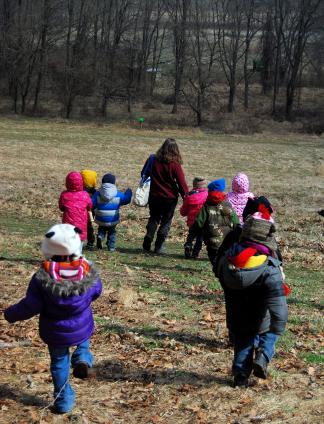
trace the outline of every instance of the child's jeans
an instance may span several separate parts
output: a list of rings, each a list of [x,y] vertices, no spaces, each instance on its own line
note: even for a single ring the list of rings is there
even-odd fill
[[[186,249],[186,247],[192,250],[192,256],[197,258],[202,248],[203,242],[203,229],[198,228],[194,225],[190,227],[189,226],[189,231],[187,237],[186,242],[184,246]],[[194,242],[194,247],[193,245]]]
[[[116,230],[116,225],[114,226],[99,226],[98,229],[98,239],[99,237],[102,241],[106,238],[105,237],[107,233],[107,246],[109,250],[115,250],[116,239],[117,235]]]
[[[253,365],[253,355],[255,349],[261,349],[267,360],[269,364],[275,352],[275,346],[279,336],[271,332],[267,332],[262,334],[254,336],[246,337],[240,337],[234,334],[234,357],[232,370],[234,375],[241,375],[247,377],[251,374],[252,369]]]
[[[70,356],[69,347],[48,346],[51,360],[50,368],[54,386],[54,398],[55,400],[54,405],[57,411],[62,413],[70,411],[73,408],[75,399],[74,391],[69,383],[70,365]],[[72,368],[79,362],[86,362],[90,368],[93,364],[93,356],[89,349],[90,339],[89,339],[78,345],[72,355],[71,360]]]

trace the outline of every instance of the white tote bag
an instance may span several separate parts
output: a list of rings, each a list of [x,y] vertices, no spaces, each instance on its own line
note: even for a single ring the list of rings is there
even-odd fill
[[[136,206],[143,207],[147,206],[149,197],[151,179],[148,177],[144,182],[141,180],[139,185],[136,190],[134,195],[133,202]]]
[[[142,177],[140,181],[139,185],[136,190],[133,198],[133,202],[136,206],[143,207],[147,206],[149,198],[151,179],[150,177],[154,160],[155,155],[153,154],[152,153],[146,163],[145,167],[142,172]]]

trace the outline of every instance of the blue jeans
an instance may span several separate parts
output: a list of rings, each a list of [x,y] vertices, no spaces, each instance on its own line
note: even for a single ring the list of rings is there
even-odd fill
[[[251,373],[253,365],[253,358],[254,350],[258,349],[262,350],[269,364],[275,352],[275,346],[279,336],[271,332],[267,332],[262,334],[254,336],[246,337],[240,337],[234,334],[234,355],[233,366],[232,368],[234,376],[239,374],[248,377]]]
[[[54,397],[55,401],[54,405],[57,411],[62,413],[70,411],[73,408],[75,400],[75,394],[69,382],[70,366],[70,353],[68,347],[64,347],[48,346],[51,360],[50,368],[54,386]],[[78,345],[72,355],[71,360],[72,368],[79,362],[86,362],[90,368],[93,364],[93,356],[89,350],[90,338],[84,342]]]
[[[116,233],[116,225],[114,226],[107,227],[103,226],[99,226],[98,231],[98,239],[99,237],[102,241],[106,238],[105,237],[107,233],[107,246],[109,250],[114,250],[115,248],[117,234]]]

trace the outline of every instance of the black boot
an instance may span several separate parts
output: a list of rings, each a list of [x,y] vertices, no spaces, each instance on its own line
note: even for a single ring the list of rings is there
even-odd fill
[[[73,373],[74,377],[82,379],[84,379],[88,377],[88,374],[89,368],[87,363],[80,361],[81,362],[77,362],[73,370]]]
[[[151,244],[152,242],[151,238],[146,235],[144,238],[143,243],[143,250],[147,252],[150,252],[151,248]]]
[[[192,256],[192,246],[186,243],[184,246],[184,251],[185,257],[186,259],[190,259]]]
[[[102,249],[102,242],[101,238],[97,237],[97,247],[98,249]]]
[[[233,386],[236,387],[243,387],[247,388],[248,386],[248,377],[246,375],[242,374],[238,374],[234,376]]]
[[[254,361],[253,364],[253,372],[255,376],[262,379],[266,379],[268,374],[267,371],[268,361],[264,354],[262,350],[258,350]]]

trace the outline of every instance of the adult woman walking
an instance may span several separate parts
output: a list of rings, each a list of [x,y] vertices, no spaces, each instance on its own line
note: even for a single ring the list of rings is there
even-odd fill
[[[158,228],[154,251],[157,255],[163,253],[163,245],[169,231],[179,195],[183,198],[188,191],[188,188],[182,168],[182,158],[176,141],[171,138],[167,138],[157,152],[155,156],[150,170],[147,172],[151,178],[151,182],[149,198],[149,206],[150,216],[146,228],[147,231],[143,243],[143,249],[148,252],[151,250],[151,245],[153,241],[155,233]],[[147,164],[149,158],[146,162],[142,171],[142,176]]]

